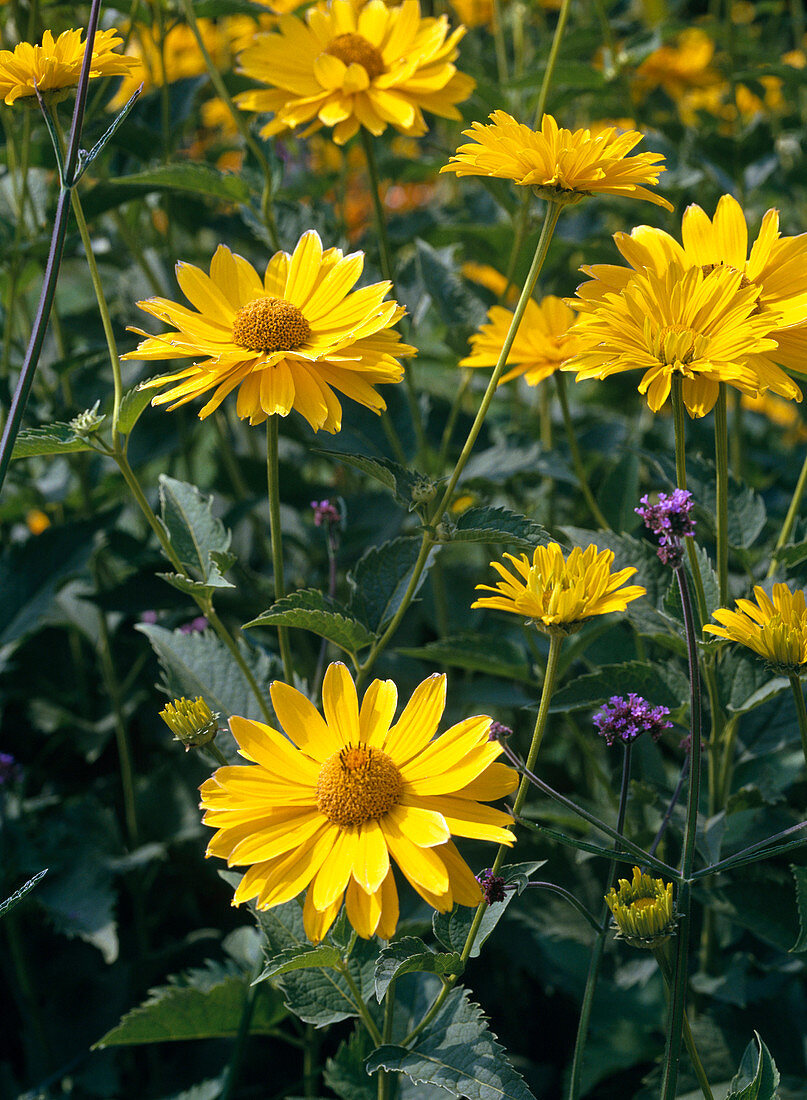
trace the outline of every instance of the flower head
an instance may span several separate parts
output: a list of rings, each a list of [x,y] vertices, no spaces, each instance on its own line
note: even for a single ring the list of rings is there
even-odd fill
[[[798,589],[792,593],[785,583],[776,583],[770,597],[760,585],[754,588],[756,603],[747,599],[736,600],[735,611],[724,609],[715,610],[712,615],[721,625],[706,624],[703,628],[706,632],[734,641],[750,649],[766,660],[774,670],[787,674],[802,672],[807,664],[807,608],[804,590]]]
[[[575,319],[573,311],[559,298],[549,295],[539,303],[530,298],[507,359],[512,368],[503,375],[499,385],[523,374],[528,385],[534,386],[548,377],[579,349],[577,338],[568,332]],[[459,362],[462,367],[492,367],[496,365],[513,317],[512,312],[495,305],[489,310],[488,321],[471,339],[471,354]]]
[[[344,664],[333,663],[323,681],[323,717],[300,691],[278,681],[271,686],[272,707],[286,736],[267,725],[236,716],[229,721],[241,754],[253,765],[220,768],[201,788],[205,823],[217,829],[207,852],[248,868],[234,896],[234,904],[255,898],[258,908],[269,908],[291,899],[307,888],[304,910],[305,931],[312,941],[322,940],[345,898],[348,918],[360,936],[391,938],[398,919],[398,900],[391,860],[427,904],[444,913],[456,903],[475,906],[482,898],[481,888],[450,838],[454,835],[511,844],[510,816],[479,801],[498,799],[516,787],[517,773],[495,760],[502,748],[487,738],[490,717],[469,717],[435,738],[445,704],[445,676],[433,675],[417,688],[395,723],[397,691],[392,681],[373,681],[359,705],[353,680]]]
[[[492,608],[525,616],[546,632],[573,633],[587,618],[615,611],[623,611],[629,602],[645,594],[646,590],[640,586],[620,587],[637,571],[633,566],[611,573],[615,554],[610,550],[599,551],[595,545],[590,545],[584,550],[576,546],[565,560],[561,547],[557,543],[536,547],[531,561],[524,553],[518,559],[509,553],[504,555],[514,565],[515,575],[498,562],[490,562],[502,579],[495,586],[477,585],[477,590],[494,592],[495,596],[478,598],[471,608]]]
[[[160,716],[175,736],[175,740],[180,741],[188,751],[193,747],[200,747],[212,741],[218,732],[218,714],[214,714],[203,698],[199,696],[193,701],[183,698],[175,699],[164,707],[160,712]]]
[[[447,17],[421,18],[419,0],[404,0],[401,5],[388,8],[382,0],[356,4],[348,0],[332,0],[311,5],[303,20],[292,15],[281,16],[277,33],[259,35],[240,57],[242,74],[269,87],[243,92],[235,98],[242,110],[274,113],[274,118],[260,130],[264,138],[307,124],[309,134],[324,126],[333,127],[333,141],[342,146],[363,127],[377,137],[390,125],[408,136],[421,136],[428,131],[422,110],[447,118],[460,119],[456,104],[468,98],[476,83],[453,65],[466,28],[460,27],[450,33]]]
[[[652,878],[638,867],[633,867],[633,880],[619,879],[617,888],[612,888],[604,898],[611,911],[618,930],[617,935],[633,946],[643,948],[656,948],[667,941],[674,928],[672,884]]]
[[[507,886],[503,877],[494,875],[491,868],[487,868],[477,876],[477,880],[481,886],[485,902],[489,906],[493,904],[503,902],[506,897]]]
[[[198,414],[202,419],[215,410],[232,390],[238,388],[237,414],[257,425],[272,415],[286,416],[294,407],[315,430],[339,431],[342,411],[334,389],[379,413],[386,405],[373,386],[401,381],[403,369],[396,357],[415,354],[391,328],[405,312],[395,301],[383,301],[391,286],[387,281],[352,291],[363,269],[364,253],[345,255],[337,248],[324,249],[316,231],[303,234],[292,255],[278,251],[269,261],[263,280],[249,262],[220,244],[211,262],[210,275],[187,263],[177,264],[178,284],[197,311],[159,297],[137,303],[142,310],[176,327],[157,337],[133,329],[146,338],[124,358],[152,360],[198,357],[202,360],[177,372],[148,381],[145,387],[173,386],[153,399],[154,406],[171,402],[173,409],[213,389],[213,394]]]
[[[612,696],[593,716],[594,726],[609,746],[618,740],[628,745],[645,733],[649,733],[655,742],[664,730],[672,728],[672,723],[668,719],[670,712],[668,708],[660,705],[655,707],[642,697],[634,693],[629,693],[628,697]]]
[[[538,132],[518,122],[503,110],[496,110],[490,116],[492,124],[475,123],[463,134],[475,140],[458,148],[449,163],[441,168],[441,172],[455,172],[459,176],[473,175],[509,179],[518,184],[536,188],[543,197],[559,203],[575,202],[595,193],[635,197],[672,209],[668,201],[648,190],[646,185],[656,185],[663,168],[661,154],[645,153],[627,156],[643,136],[635,131],[619,132],[613,127],[604,129],[595,135],[587,129],[572,131],[560,128],[552,115],[544,115]]]
[[[312,501],[310,505],[313,513],[313,517],[314,525],[318,527],[324,526],[329,527],[341,524],[342,518],[340,510],[332,501],[326,499],[321,501]]]
[[[660,274],[648,268],[631,274],[620,291],[609,290],[598,300],[592,300],[585,285],[575,304],[582,314],[571,331],[579,337],[582,350],[562,368],[577,371],[578,379],[603,378],[636,368],[645,371],[638,387],[654,413],[667,401],[675,376],[682,380],[682,398],[691,416],[700,418],[711,410],[717,399],[720,381],[752,395],[765,388],[777,389],[776,374],[784,376],[768,356],[777,345],[768,335],[772,324],[756,310],[757,289],[742,285],[742,274],[724,266],[706,270],[699,267],[686,268],[673,258]]]
[[[633,510],[641,516],[646,527],[659,537],[658,557],[666,564],[679,565],[682,559],[681,537],[693,537],[695,530],[695,522],[691,515],[693,504],[692,493],[677,487],[670,496],[659,492],[656,503],[651,503],[647,493],[641,498],[640,506]]]
[[[41,46],[21,41],[12,51],[0,49],[0,95],[7,105],[13,105],[17,100],[36,96],[37,87],[42,94],[59,92],[78,85],[86,44],[82,40],[83,28],[64,31],[55,40],[51,31],[44,30]],[[94,38],[90,78],[124,75],[139,67],[138,60],[113,52],[123,42],[117,30],[98,30]]]

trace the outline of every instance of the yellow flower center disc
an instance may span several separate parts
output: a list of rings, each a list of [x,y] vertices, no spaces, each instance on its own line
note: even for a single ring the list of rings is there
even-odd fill
[[[704,358],[709,343],[707,338],[693,330],[680,325],[671,325],[663,328],[655,337],[652,342],[653,346],[652,350],[659,360],[666,365],[680,368],[691,363],[695,359]]]
[[[630,903],[630,908],[642,910],[651,907],[655,907],[658,900],[655,896],[653,897],[642,897],[637,899]]]
[[[343,827],[358,825],[366,821],[382,817],[399,802],[403,789],[403,779],[392,759],[382,751],[360,743],[355,746],[349,745],[327,759],[320,769],[316,790],[317,807],[333,823]]]
[[[324,51],[342,61],[348,66],[353,63],[357,63],[363,66],[371,80],[382,74],[386,69],[381,55],[377,48],[361,35],[354,33],[346,33],[336,37]]]
[[[311,332],[309,324],[298,307],[285,299],[268,296],[252,300],[237,311],[233,324],[232,339],[235,344],[252,350],[269,352],[296,349],[310,337]]]

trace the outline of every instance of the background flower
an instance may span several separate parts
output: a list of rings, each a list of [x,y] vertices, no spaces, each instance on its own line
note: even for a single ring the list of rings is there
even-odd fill
[[[13,104],[20,98],[35,97],[37,86],[42,93],[54,92],[77,85],[85,52],[85,43],[82,39],[83,29],[72,29],[62,32],[55,40],[51,30],[44,30],[41,46],[21,41],[12,51],[0,49],[0,95],[8,106]],[[114,52],[123,42],[117,29],[97,30],[94,40],[90,77],[125,75],[140,68],[139,60]]]
[[[569,358],[577,352],[579,345],[576,337],[568,332],[575,319],[575,314],[561,299],[548,294],[539,304],[531,298],[527,303],[524,315],[507,359],[507,364],[515,364],[501,377],[499,385],[523,374],[527,384],[534,386],[552,374]],[[488,321],[471,339],[471,354],[460,361],[462,367],[492,367],[496,365],[514,314],[498,305],[489,310]]]
[[[756,603],[747,599],[736,600],[735,611],[722,608],[714,611],[713,616],[721,625],[705,624],[704,631],[736,642],[755,652],[777,669],[787,672],[800,671],[807,662],[807,608],[804,591],[799,589],[792,593],[785,583],[774,584],[771,597],[759,585],[754,588]]]

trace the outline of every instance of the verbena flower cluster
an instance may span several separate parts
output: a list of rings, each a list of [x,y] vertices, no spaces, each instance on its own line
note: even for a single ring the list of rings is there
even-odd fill
[[[645,699],[636,693],[629,693],[627,697],[613,696],[593,715],[593,724],[609,746],[618,740],[628,745],[645,733],[649,733],[654,740],[658,740],[664,730],[672,728],[673,723],[668,720],[670,712],[668,708],[661,705],[653,706]]]
[[[695,532],[695,521],[691,514],[693,505],[692,494],[687,490],[676,488],[670,496],[660,492],[655,503],[651,503],[648,494],[644,495],[635,511],[643,520],[647,528],[659,537],[658,557],[666,564],[677,565],[682,561],[681,538],[692,537]]]

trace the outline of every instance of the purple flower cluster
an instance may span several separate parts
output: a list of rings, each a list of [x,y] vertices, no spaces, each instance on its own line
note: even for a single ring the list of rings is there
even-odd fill
[[[672,722],[668,721],[669,709],[663,706],[652,706],[643,697],[631,692],[627,697],[613,696],[594,714],[593,721],[598,733],[604,737],[608,746],[619,740],[628,745],[645,733],[650,733],[654,740],[658,739],[663,731],[672,727]]]
[[[484,870],[476,877],[481,887],[485,901],[489,905],[505,900],[507,887],[503,877],[492,875],[490,868]]]
[[[658,555],[662,562],[675,566],[681,563],[683,554],[680,540],[684,537],[692,537],[695,532],[695,522],[691,514],[694,503],[690,491],[676,488],[671,496],[660,492],[656,503],[651,503],[647,494],[641,498],[640,506],[634,510],[643,519],[645,526],[659,537]]]
[[[313,511],[313,517],[315,526],[333,526],[341,523],[341,515],[339,509],[332,501],[326,499],[321,501],[312,501],[310,505]]]
[[[513,732],[511,728],[499,722],[494,720],[491,724],[488,731],[488,741],[501,741],[511,736]]]

